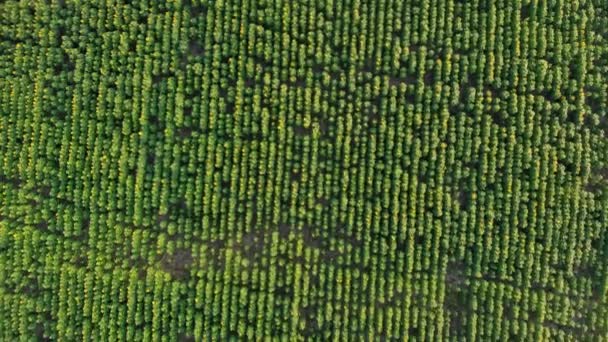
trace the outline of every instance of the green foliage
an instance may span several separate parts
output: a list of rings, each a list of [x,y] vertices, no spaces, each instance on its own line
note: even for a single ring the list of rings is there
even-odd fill
[[[233,340],[597,340],[608,334],[608,187],[608,5],[602,0],[430,1],[250,1],[53,0],[49,1],[3,1],[0,8],[0,340],[168,340],[172,341]]]

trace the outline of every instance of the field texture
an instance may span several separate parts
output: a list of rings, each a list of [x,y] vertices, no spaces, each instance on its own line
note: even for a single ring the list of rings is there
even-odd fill
[[[608,2],[604,0],[217,0],[211,1],[103,0],[1,1],[0,6],[0,340],[117,341],[339,340],[572,341],[608,340]]]

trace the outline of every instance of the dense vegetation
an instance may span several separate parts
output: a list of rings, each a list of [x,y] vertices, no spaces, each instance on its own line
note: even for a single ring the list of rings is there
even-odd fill
[[[414,0],[218,0],[208,1],[104,0],[38,0],[0,2],[0,340],[227,340],[231,339],[342,340],[582,340],[608,339],[608,94],[608,3],[604,0]]]

